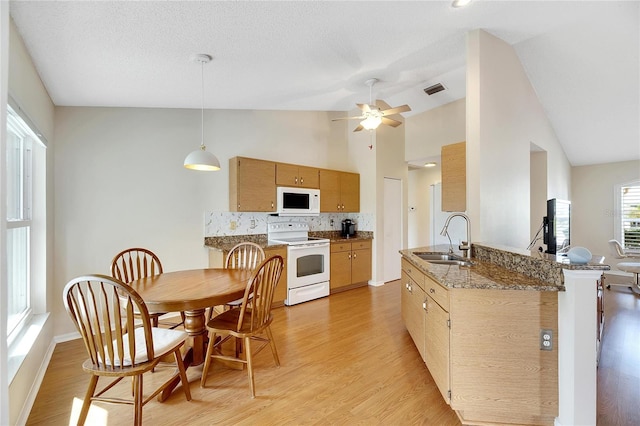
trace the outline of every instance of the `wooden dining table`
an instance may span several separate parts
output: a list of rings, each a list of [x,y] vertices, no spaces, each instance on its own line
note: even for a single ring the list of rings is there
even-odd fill
[[[225,304],[243,297],[247,283],[251,275],[251,271],[233,269],[207,268],[164,273],[157,275],[143,278],[130,282],[130,286],[137,291],[144,301],[150,313],[171,312],[185,312],[184,329],[188,333],[187,350],[184,356],[185,368],[202,364],[206,353],[207,335],[205,312],[207,308]],[[181,378],[177,375],[172,384],[162,394],[158,399],[165,400],[179,383]]]

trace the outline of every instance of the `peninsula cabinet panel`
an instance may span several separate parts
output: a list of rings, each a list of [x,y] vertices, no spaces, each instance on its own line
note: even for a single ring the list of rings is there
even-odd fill
[[[425,330],[425,350],[424,359],[428,369],[443,397],[446,402],[450,404],[449,393],[451,388],[450,383],[450,342],[449,313],[442,308],[427,292],[426,303]]]
[[[462,424],[475,424],[480,421],[486,424],[502,423],[536,425],[553,425],[558,413],[558,344],[558,313],[557,292],[480,289],[454,289],[450,291],[451,337],[451,384],[452,394],[451,405],[461,416]],[[548,351],[540,349],[540,328],[553,330],[553,349]]]
[[[442,195],[442,210],[449,212],[462,212],[466,211],[466,142],[459,142],[460,143],[442,146],[441,151]]]
[[[360,208],[360,178],[359,174],[332,170],[326,170],[322,169],[319,174],[319,185],[321,192],[321,212],[359,212]]]
[[[278,163],[276,165],[276,186],[300,187],[318,189],[319,187],[319,169],[305,166],[299,166],[294,164]]]
[[[276,209],[276,182],[275,178],[276,168],[276,163],[262,160],[240,157],[236,157],[229,160],[229,199],[230,201],[229,210],[236,212],[274,212]]]

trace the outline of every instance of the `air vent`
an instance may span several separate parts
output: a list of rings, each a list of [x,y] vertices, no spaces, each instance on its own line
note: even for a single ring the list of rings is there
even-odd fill
[[[445,90],[445,87],[440,83],[433,85],[424,89],[424,92],[428,94],[430,96],[441,91]]]

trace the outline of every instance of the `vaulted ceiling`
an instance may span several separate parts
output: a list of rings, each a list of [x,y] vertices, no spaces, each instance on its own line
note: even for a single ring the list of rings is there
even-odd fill
[[[209,53],[215,59],[204,67],[205,107],[222,109],[317,110],[348,111],[370,99],[366,79],[380,78],[373,95],[392,105],[410,104],[414,115],[465,96],[465,41],[468,31],[480,28],[513,45],[572,165],[586,165],[640,159],[640,9],[638,1],[496,1],[476,0],[465,8],[452,9],[450,1],[121,1],[10,1],[10,12],[54,104],[61,106],[89,106],[201,108],[200,66],[189,59],[196,53]],[[441,82],[447,90],[428,97],[422,89]]]

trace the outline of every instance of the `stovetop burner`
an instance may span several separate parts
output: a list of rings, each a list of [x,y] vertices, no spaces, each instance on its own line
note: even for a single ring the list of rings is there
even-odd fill
[[[330,239],[311,237],[308,236],[309,226],[306,222],[285,222],[281,223],[276,223],[268,224],[268,240],[269,244],[284,244],[291,245],[314,244],[329,243]]]

